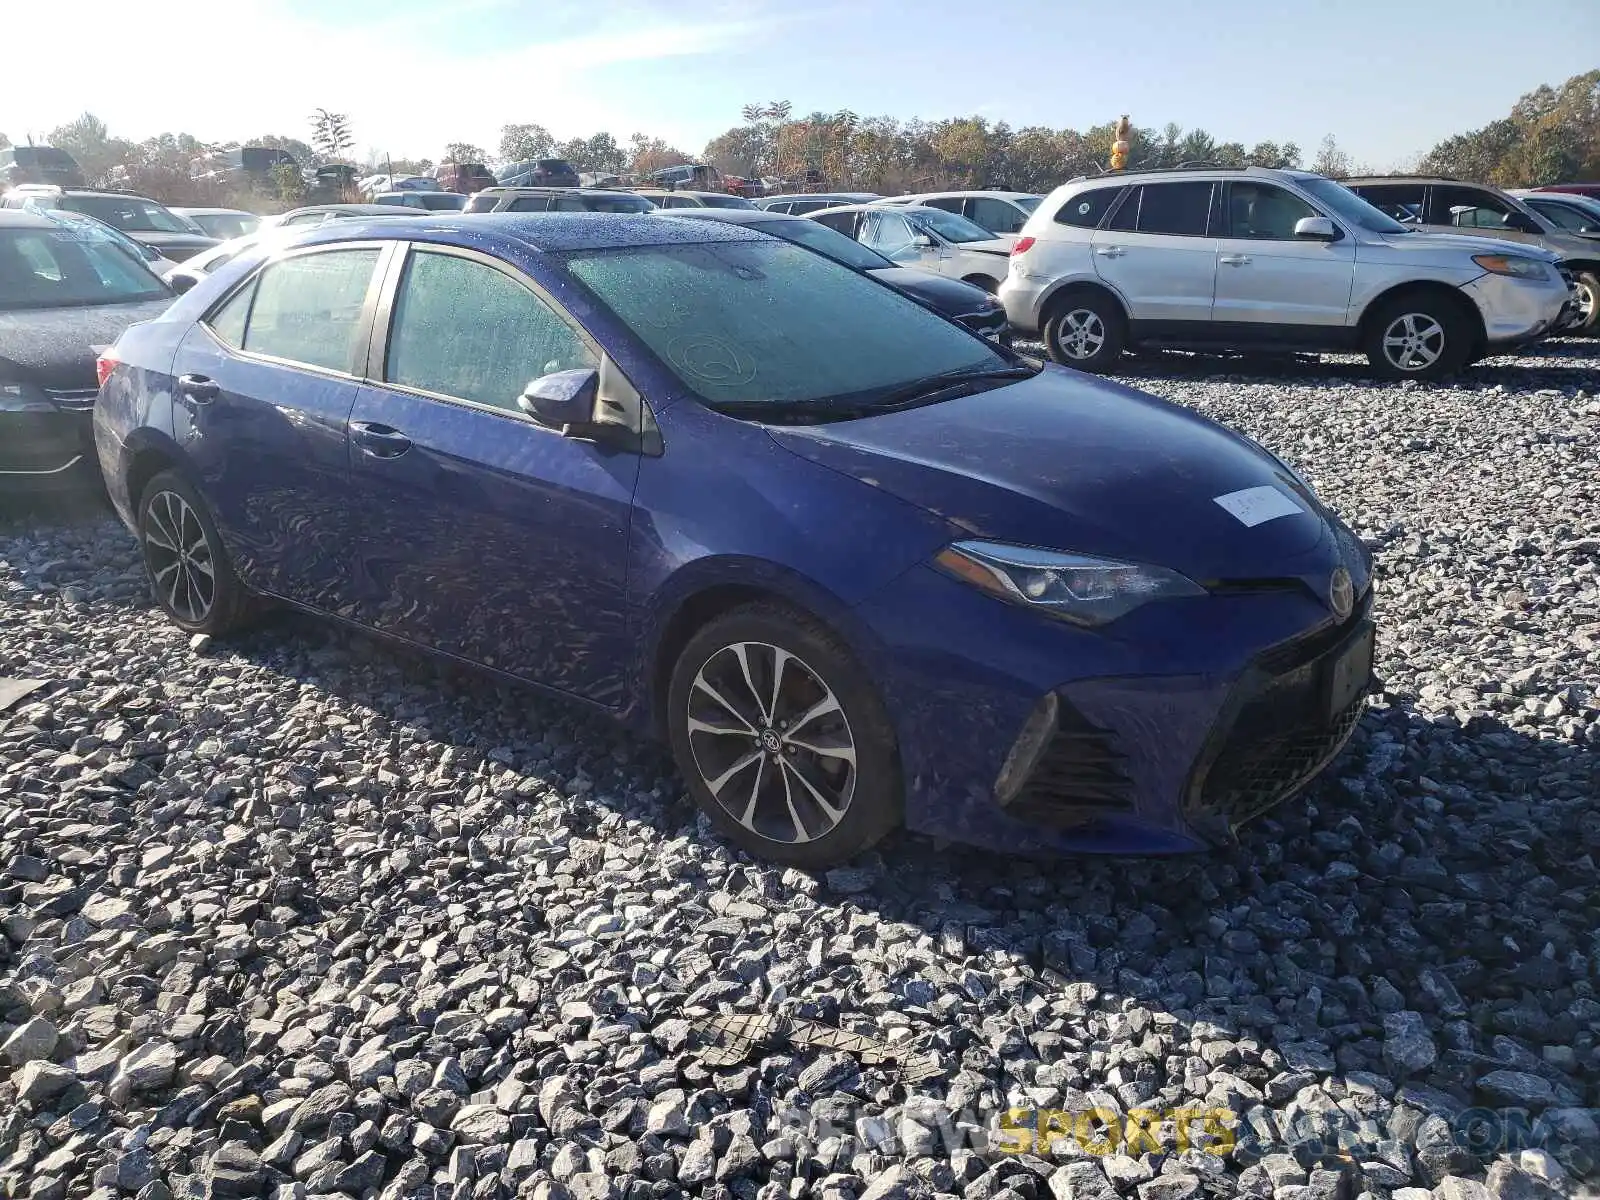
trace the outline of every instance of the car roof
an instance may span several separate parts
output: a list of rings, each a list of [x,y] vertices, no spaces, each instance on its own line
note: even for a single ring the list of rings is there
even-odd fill
[[[562,195],[603,193],[608,194],[637,194],[634,190],[630,189],[571,186],[565,185],[494,185],[480,190],[479,194],[540,195]]]
[[[169,210],[180,215],[225,216],[241,216],[252,217],[256,215],[245,210],[216,207],[191,207],[183,206],[177,207],[169,206]]]
[[[899,213],[936,214],[943,217],[954,215],[944,210],[917,204],[886,205],[877,202],[839,205],[806,214],[802,219],[811,219],[817,216],[833,213],[870,211],[878,212],[889,211]]]
[[[806,221],[807,217],[755,208],[706,207],[690,207],[662,210],[667,215],[718,220],[733,224],[744,224]]]
[[[994,189],[956,189],[952,190],[913,193],[903,197],[889,197],[899,204],[925,198],[986,197],[1004,199],[1020,199],[1037,197],[1039,193]]]
[[[1465,181],[1446,176],[1414,175],[1373,175],[1371,176],[1352,176],[1344,178],[1339,182],[1368,184],[1385,183],[1441,184],[1477,187],[1492,191],[1500,190],[1492,185],[1471,181]]]
[[[465,240],[512,243],[541,254],[650,245],[692,244],[721,241],[765,240],[767,236],[756,231],[710,226],[647,213],[513,213],[508,212],[432,217],[418,216],[401,223],[389,221],[359,221],[337,222],[315,227],[298,246],[351,240],[410,239],[432,234],[450,234]]]
[[[386,205],[351,203],[330,203],[330,204],[307,206],[291,210],[282,215],[286,217],[307,213],[328,212],[341,212],[376,215],[391,215],[394,206]]]
[[[782,201],[811,200],[827,200],[846,196],[851,202],[864,202],[868,197],[879,198],[875,194],[858,192],[820,192],[818,193],[802,193],[780,194],[760,198],[763,203]]]

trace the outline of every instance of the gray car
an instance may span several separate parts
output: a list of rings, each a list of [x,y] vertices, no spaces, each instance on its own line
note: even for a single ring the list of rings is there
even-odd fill
[[[1384,176],[1351,178],[1340,181],[1363,198],[1404,225],[1426,231],[1473,235],[1533,244],[1559,255],[1562,266],[1572,274],[1577,295],[1577,316],[1565,331],[1590,336],[1600,335],[1600,239],[1565,229],[1515,196],[1490,185],[1466,182],[1442,176]]]

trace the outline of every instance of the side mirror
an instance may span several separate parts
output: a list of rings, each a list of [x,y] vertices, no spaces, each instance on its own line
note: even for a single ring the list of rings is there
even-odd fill
[[[933,238],[929,234],[922,233],[914,236],[912,243],[915,248],[920,249],[931,249],[935,248],[936,244]]]
[[[1513,211],[1505,214],[1502,222],[1505,227],[1519,232],[1534,233],[1542,232],[1537,225],[1523,213]]]
[[[1340,233],[1330,218],[1322,216],[1314,216],[1299,219],[1294,226],[1294,237],[1313,240],[1332,241],[1339,239]]]
[[[560,431],[565,436],[591,436],[596,428],[596,407],[598,396],[599,372],[590,368],[554,372],[531,381],[517,402],[519,407],[541,424]]]
[[[193,288],[199,280],[195,276],[182,273],[176,273],[166,281],[173,291],[178,295],[182,295]]]

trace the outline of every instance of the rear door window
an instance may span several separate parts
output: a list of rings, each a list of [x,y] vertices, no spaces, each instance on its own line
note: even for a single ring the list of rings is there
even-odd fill
[[[1188,236],[1203,236],[1207,233],[1213,185],[1209,182],[1186,181],[1182,182],[1148,184],[1143,186],[1137,227],[1137,231],[1143,233]]]
[[[1027,216],[1021,210],[1006,202],[992,197],[973,197],[968,202],[968,210],[964,215],[982,227],[998,235],[1019,232]]]
[[[259,276],[242,346],[245,351],[343,373],[356,373],[356,359],[362,348],[364,328],[362,318],[368,288],[379,253],[377,248],[350,248],[299,255],[267,266]]]
[[[515,197],[507,207],[505,211],[524,212],[545,211],[549,209],[549,198],[542,196],[536,197]]]
[[[1414,225],[1423,223],[1426,188],[1420,184],[1391,184],[1387,185],[1353,185],[1352,189],[1370,204],[1400,223]]]

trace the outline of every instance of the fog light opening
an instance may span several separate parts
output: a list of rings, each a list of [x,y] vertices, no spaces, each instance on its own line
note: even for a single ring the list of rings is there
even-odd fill
[[[1002,807],[1009,805],[1017,796],[1032,774],[1049,744],[1057,728],[1059,704],[1056,694],[1052,692],[1046,694],[1031,712],[1004,762],[995,785],[996,799]]]

